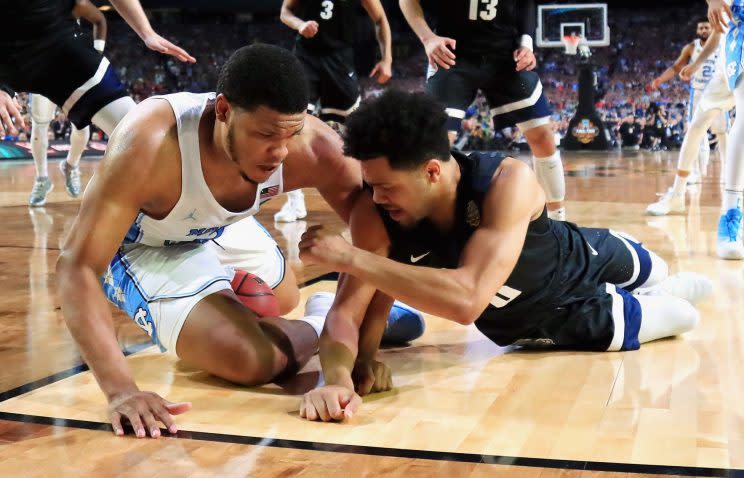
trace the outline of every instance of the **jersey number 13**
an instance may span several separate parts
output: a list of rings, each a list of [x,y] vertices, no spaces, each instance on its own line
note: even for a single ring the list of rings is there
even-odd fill
[[[480,19],[481,20],[489,21],[494,19],[497,14],[499,0],[470,0],[469,19],[475,21]]]

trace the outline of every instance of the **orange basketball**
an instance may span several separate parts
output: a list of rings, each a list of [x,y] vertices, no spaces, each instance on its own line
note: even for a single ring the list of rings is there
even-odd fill
[[[260,317],[275,317],[279,315],[279,304],[272,290],[261,278],[257,276],[242,270],[237,270],[235,275],[231,283],[234,292],[245,306],[253,311]]]

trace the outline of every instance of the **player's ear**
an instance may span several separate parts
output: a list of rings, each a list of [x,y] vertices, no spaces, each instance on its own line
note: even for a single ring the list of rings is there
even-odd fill
[[[430,183],[434,183],[438,182],[441,178],[441,161],[437,159],[430,159],[425,163],[424,168],[427,178]]]
[[[226,122],[229,115],[231,108],[231,106],[227,98],[221,93],[217,95],[215,102],[215,111],[217,120],[222,122]]]

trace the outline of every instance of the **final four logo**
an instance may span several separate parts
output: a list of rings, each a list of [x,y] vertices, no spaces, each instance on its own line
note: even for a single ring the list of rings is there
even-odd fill
[[[582,144],[588,144],[592,142],[599,134],[599,129],[588,119],[583,119],[573,128],[572,132],[573,136]]]

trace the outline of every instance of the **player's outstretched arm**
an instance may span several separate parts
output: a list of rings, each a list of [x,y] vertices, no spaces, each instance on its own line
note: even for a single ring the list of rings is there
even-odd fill
[[[86,362],[90,367],[109,403],[109,415],[116,435],[123,435],[122,420],[129,421],[138,437],[160,436],[158,422],[163,422],[171,433],[177,431],[171,415],[186,412],[191,404],[174,404],[153,393],[140,391],[133,379],[127,363],[117,341],[109,306],[102,290],[101,279],[106,280],[109,264],[142,206],[147,203],[153,180],[152,168],[161,138],[157,138],[158,127],[140,112],[153,104],[146,102],[124,119],[110,140],[105,157],[85,191],[81,206],[70,233],[64,243],[56,269],[57,283],[64,319]]]
[[[447,69],[455,65],[455,58],[456,41],[453,39],[436,35],[430,28],[425,19],[423,11],[420,4],[420,0],[399,0],[400,7],[409,25],[419,38],[425,48],[429,64],[433,67],[441,67]]]
[[[672,65],[650,83],[649,87],[653,90],[659,89],[660,85],[671,80],[682,71],[683,68],[689,63],[692,56],[694,46],[692,43],[688,43],[682,50],[679,56]]]
[[[714,31],[712,35],[709,38],[704,47],[694,62],[682,68],[679,73],[680,78],[686,81],[690,81],[692,77],[702,66],[710,56],[714,54],[720,45],[721,33]]]
[[[362,0],[362,5],[375,25],[375,31],[380,51],[380,60],[375,66],[369,76],[376,77],[378,84],[385,84],[392,76],[392,36],[389,23],[383,7],[380,0]]]
[[[168,55],[173,56],[183,62],[195,63],[196,59],[187,53],[186,51],[157,34],[153,29],[143,10],[139,0],[111,0],[112,5],[116,8],[117,11],[143,41],[149,49]]]
[[[530,221],[540,213],[545,204],[545,196],[530,168],[517,160],[506,158],[492,180],[498,185],[491,188],[485,199],[481,225],[471,237],[462,253],[460,266],[456,269],[438,269],[405,265],[352,246],[339,235],[328,234],[319,226],[312,227],[305,234],[300,244],[300,258],[307,263],[320,263],[340,272],[349,273],[387,294],[423,311],[464,324],[469,324],[476,320],[510,275],[520,255]]]
[[[93,4],[88,0],[76,0],[73,10],[73,16],[77,18],[82,18],[89,22],[93,25],[93,34],[94,44],[97,50],[103,51],[105,42],[107,37],[107,23],[104,14]]]
[[[301,35],[306,38],[312,38],[318,33],[319,27],[318,23],[315,21],[305,21],[293,13],[295,11],[300,0],[284,0],[280,12],[280,21],[292,29],[295,30]]]
[[[299,415],[310,420],[341,420],[353,417],[361,404],[360,396],[368,393],[388,390],[392,387],[391,370],[375,358],[393,301],[389,296],[375,291],[373,287],[352,276],[342,275],[333,305],[327,316],[324,331],[320,339],[320,357],[326,385],[304,394]],[[387,235],[367,193],[355,205],[351,220],[352,237],[359,246],[380,254],[387,253]]]

